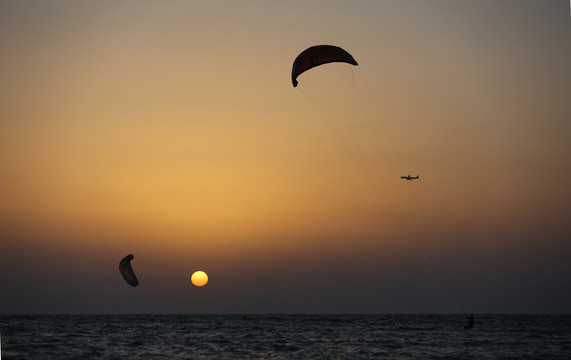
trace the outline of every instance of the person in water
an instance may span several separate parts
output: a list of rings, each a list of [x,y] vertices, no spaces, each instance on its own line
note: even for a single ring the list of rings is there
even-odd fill
[[[469,329],[473,328],[474,324],[474,316],[475,315],[471,314],[468,317],[468,315],[466,316],[469,322],[470,323],[463,328],[468,329]]]

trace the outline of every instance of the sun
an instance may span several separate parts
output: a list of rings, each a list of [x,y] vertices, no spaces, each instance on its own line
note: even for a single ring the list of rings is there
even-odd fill
[[[197,271],[192,274],[191,279],[192,284],[198,287],[201,287],[205,285],[208,281],[208,277],[206,273],[202,271]]]

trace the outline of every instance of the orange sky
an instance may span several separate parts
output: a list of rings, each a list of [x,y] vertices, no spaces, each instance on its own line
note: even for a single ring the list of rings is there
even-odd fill
[[[428,303],[410,299],[419,288],[440,281],[429,256],[438,256],[447,273],[462,273],[448,285],[462,292],[462,283],[471,279],[480,284],[504,276],[506,283],[537,274],[518,288],[523,295],[569,267],[560,257],[570,253],[568,215],[571,198],[569,188],[571,63],[570,22],[565,2],[546,4],[531,2],[392,1],[325,2],[269,4],[257,1],[200,3],[179,1],[103,3],[7,1],[0,5],[1,84],[0,91],[0,268],[8,269],[32,257],[44,283],[52,283],[68,268],[93,280],[93,287],[80,294],[132,291],[120,281],[115,262],[132,252],[137,273],[155,282],[139,292],[155,300],[162,285],[177,293],[175,310],[156,300],[144,304],[137,310],[157,312],[311,311],[339,285],[332,279],[354,269],[362,279],[352,286],[357,293],[373,294],[363,309],[374,312],[459,311],[443,299],[450,292],[435,287]],[[0,284],[14,293],[0,308],[0,312],[128,311],[111,305],[76,308],[61,301],[16,305],[36,291],[24,285],[32,274],[2,274]],[[293,60],[303,49],[316,44],[337,44],[353,54],[359,65],[331,64],[302,74],[298,89],[291,86],[290,73]],[[261,283],[269,293],[289,293],[282,307],[264,308],[243,288]],[[509,294],[494,304],[485,296],[496,291],[483,287],[478,299],[461,298],[476,311],[509,311]],[[186,287],[194,270],[206,270],[211,280],[199,295]],[[359,301],[342,299],[330,311],[348,311],[360,307]],[[556,287],[548,289],[562,300],[554,311],[568,311],[569,291],[561,295]],[[523,304],[523,312],[551,311],[549,302]],[[391,286],[404,288],[401,299],[382,296]],[[70,284],[43,290],[58,300]],[[195,296],[207,296],[203,307],[185,308],[185,301],[200,303]],[[222,300],[230,295],[242,299],[234,308]],[[420,181],[406,182],[398,178],[420,174]],[[429,266],[433,277],[422,281],[425,274]],[[527,261],[540,252],[538,263]],[[384,283],[388,273],[399,275]]]

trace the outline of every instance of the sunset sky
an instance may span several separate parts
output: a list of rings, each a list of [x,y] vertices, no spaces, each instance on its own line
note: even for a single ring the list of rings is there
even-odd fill
[[[569,1],[507,0],[202,1],[176,0],[75,1],[5,0],[0,3],[0,313],[396,313],[571,313],[571,18]],[[296,89],[291,84],[291,63],[302,50],[319,43],[339,46],[351,53],[360,65],[327,64],[300,75]],[[140,285],[134,289],[124,282],[117,268],[121,258],[130,253]],[[209,283],[201,288],[191,285],[190,276],[199,269],[208,273]],[[399,177],[410,174],[421,179],[407,182]]]

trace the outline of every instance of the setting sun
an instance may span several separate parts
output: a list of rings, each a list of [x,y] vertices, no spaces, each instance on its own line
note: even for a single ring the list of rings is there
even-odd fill
[[[198,287],[201,287],[205,285],[208,281],[208,277],[206,273],[202,271],[197,271],[192,274],[191,279],[192,284]]]

